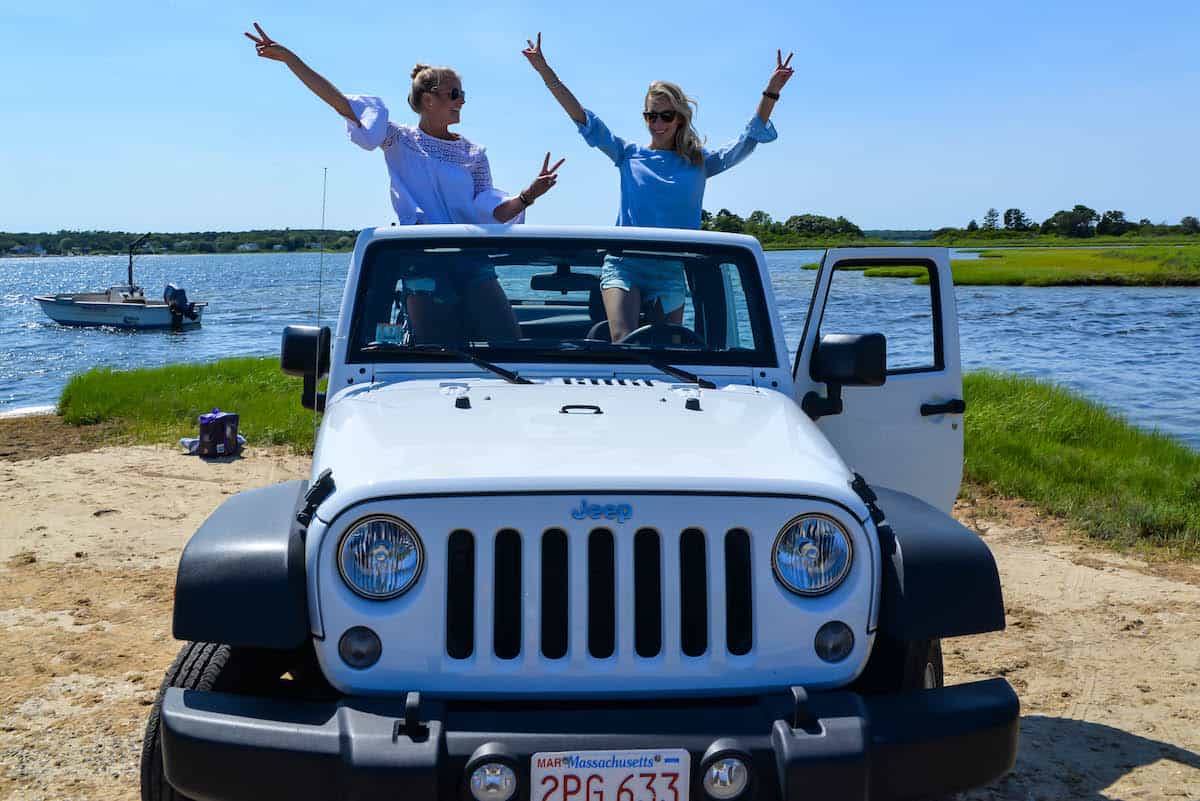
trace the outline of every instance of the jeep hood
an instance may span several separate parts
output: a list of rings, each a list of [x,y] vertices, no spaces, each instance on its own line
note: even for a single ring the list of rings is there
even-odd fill
[[[714,390],[657,382],[652,386],[570,384],[555,382],[520,385],[486,379],[457,381],[418,380],[359,388],[343,393],[327,407],[314,457],[313,476],[331,468],[337,489],[318,513],[327,520],[354,503],[379,497],[435,493],[608,492],[682,491],[709,493],[794,494],[829,498],[864,514],[866,510],[847,485],[852,475],[830,444],[790,398],[778,392],[737,385]]]

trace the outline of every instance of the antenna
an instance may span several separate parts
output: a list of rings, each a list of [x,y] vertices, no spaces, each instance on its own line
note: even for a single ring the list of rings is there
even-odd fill
[[[316,325],[320,328],[321,316],[321,309],[323,278],[323,267],[325,252],[325,228],[326,206],[327,176],[328,167],[324,167],[323,171],[321,217],[319,241],[320,245],[320,254],[318,274],[318,295],[316,313]]]
[[[327,179],[328,167],[323,167],[320,233],[319,237],[320,251],[318,274],[318,294],[316,310],[316,324],[318,331],[317,347],[315,351],[315,363],[313,371],[315,378],[314,384],[318,384],[320,380],[320,367],[322,358],[321,347],[324,338],[320,335],[323,280],[323,267],[326,247],[325,242],[326,201],[327,193]],[[318,430],[318,418],[319,410],[314,402],[313,433],[315,446]],[[314,385],[314,398],[320,398],[320,393]]]

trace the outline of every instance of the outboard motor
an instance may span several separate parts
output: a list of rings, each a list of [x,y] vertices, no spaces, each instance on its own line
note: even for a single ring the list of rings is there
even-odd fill
[[[190,320],[196,320],[198,315],[195,309],[195,304],[188,301],[185,290],[173,284],[168,284],[163,293],[163,300],[167,305],[171,314],[173,329],[179,329],[182,325],[182,320],[185,316]]]

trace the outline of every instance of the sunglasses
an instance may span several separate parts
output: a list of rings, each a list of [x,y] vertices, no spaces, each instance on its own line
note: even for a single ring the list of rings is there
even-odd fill
[[[449,89],[445,96],[452,101],[465,100],[465,93],[466,92],[457,87]],[[440,97],[444,96],[436,87],[427,91]]]
[[[666,123],[671,123],[677,118],[677,112],[673,110],[666,110],[664,111],[647,111],[643,112],[643,116],[646,122],[651,123],[659,119]]]

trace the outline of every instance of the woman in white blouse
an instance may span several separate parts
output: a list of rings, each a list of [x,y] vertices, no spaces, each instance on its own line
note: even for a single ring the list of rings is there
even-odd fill
[[[392,204],[400,224],[431,224],[454,223],[483,224],[522,222],[525,209],[555,185],[561,160],[551,168],[548,153],[539,174],[527,188],[510,197],[493,185],[485,149],[448,129],[459,122],[465,97],[459,76],[452,69],[418,64],[413,71],[408,104],[420,117],[417,127],[390,121],[387,108],[377,96],[343,95],[332,83],[306,65],[296,54],[270,38],[256,22],[257,36],[245,33],[255,44],[258,56],[283,62],[313,92],[347,120],[350,139],[364,149],[382,148],[389,173]],[[455,314],[438,313],[463,303],[471,321],[467,333],[490,339],[519,337],[519,328],[491,264],[462,264],[449,276],[412,277],[406,303],[408,316],[418,340],[450,344],[463,338],[462,323]]]

